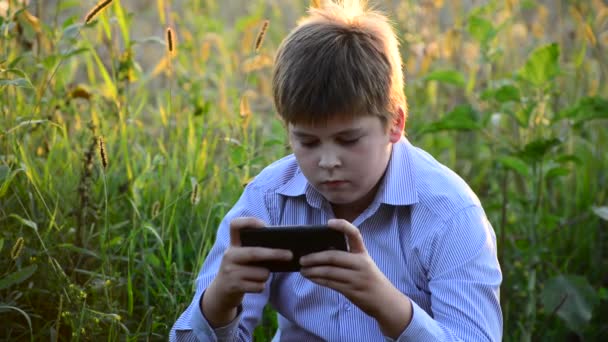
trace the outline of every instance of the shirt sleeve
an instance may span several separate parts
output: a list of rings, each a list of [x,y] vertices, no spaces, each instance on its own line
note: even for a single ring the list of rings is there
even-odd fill
[[[268,300],[270,279],[268,280],[266,288],[262,293],[246,293],[236,318],[226,326],[213,329],[209,324],[202,312],[199,304],[204,292],[216,276],[224,253],[230,242],[230,233],[229,224],[232,219],[245,216],[256,217],[271,225],[270,216],[264,201],[264,194],[251,183],[247,187],[235,205],[225,216],[218,229],[215,243],[204,262],[196,281],[196,290],[193,300],[173,325],[169,337],[170,341],[249,341],[255,328],[259,321],[264,307]]]
[[[431,315],[425,311],[412,301],[413,315],[410,323],[398,338],[398,342],[411,341],[500,341],[502,337],[503,320],[499,300],[499,288],[502,281],[502,275],[497,258],[495,234],[481,207],[474,206],[463,210],[445,224],[444,228],[434,235],[427,259],[422,261],[428,271],[429,289],[431,293]]]

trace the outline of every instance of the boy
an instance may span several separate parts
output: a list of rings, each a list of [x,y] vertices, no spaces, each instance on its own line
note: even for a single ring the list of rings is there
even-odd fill
[[[273,91],[275,106],[286,125],[293,154],[277,161],[266,168],[247,186],[241,197],[221,223],[215,244],[207,257],[197,280],[197,291],[191,304],[174,325],[170,338],[177,341],[248,341],[268,301],[279,313],[279,328],[274,341],[457,341],[498,341],[503,336],[499,292],[502,276],[496,256],[495,234],[476,196],[462,179],[423,151],[411,145],[403,135],[406,118],[406,102],[397,40],[385,17],[367,10],[357,1],[344,1],[338,5],[327,1],[321,9],[314,9],[283,42],[278,51],[273,76]],[[346,235],[351,251],[327,251],[308,255],[300,259],[302,271],[294,273],[271,273],[266,269],[249,265],[254,261],[291,259],[291,251],[240,246],[238,230],[246,226],[326,224]]]

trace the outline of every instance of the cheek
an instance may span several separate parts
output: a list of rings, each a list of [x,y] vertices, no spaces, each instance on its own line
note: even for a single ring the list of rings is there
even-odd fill
[[[376,177],[376,174],[382,171],[376,171],[384,168],[387,156],[386,155],[386,151],[378,144],[367,144],[369,145],[362,146],[352,150],[349,154],[349,164],[357,166],[356,171],[357,172],[362,175],[362,178],[371,177]]]
[[[293,152],[301,168],[310,168],[313,163],[315,163],[315,161],[316,157],[314,152],[310,150],[301,148],[293,148]]]
[[[374,161],[378,159],[379,155],[372,145],[368,144],[361,144],[348,151],[347,155],[349,159],[356,161],[362,165],[369,165],[371,161]]]

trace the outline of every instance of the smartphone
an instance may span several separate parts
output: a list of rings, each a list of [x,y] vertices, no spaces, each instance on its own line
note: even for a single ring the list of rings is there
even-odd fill
[[[307,226],[272,226],[261,228],[245,228],[240,230],[240,237],[242,246],[271,248],[291,250],[293,254],[293,259],[287,262],[282,262],[268,261],[256,263],[256,265],[268,268],[271,272],[298,272],[301,267],[299,260],[302,256],[313,253],[329,250],[337,250],[348,251],[347,241],[344,234],[325,225],[309,225]]]

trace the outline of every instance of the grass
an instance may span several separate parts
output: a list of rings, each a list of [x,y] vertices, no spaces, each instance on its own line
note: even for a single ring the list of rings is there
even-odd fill
[[[84,22],[95,2],[13,5],[0,19],[0,298],[0,316],[4,322],[0,338],[8,340],[90,340],[166,340],[169,329],[191,299],[195,277],[214,240],[217,225],[241,193],[243,186],[267,164],[288,152],[282,127],[273,111],[270,92],[270,69],[274,50],[305,8],[299,2],[227,4],[211,1],[186,1],[179,9],[162,0],[154,6],[115,1]],[[405,1],[377,3],[393,16],[401,36],[410,111],[408,138],[460,174],[478,194],[497,233],[504,280],[501,291],[506,340],[605,340],[608,291],[606,235],[608,112],[608,7],[600,1],[489,1],[472,8],[463,1]],[[269,308],[255,335],[262,341],[272,335],[276,322]],[[261,47],[255,42],[265,20],[269,22]],[[166,45],[168,27],[173,32],[173,52]],[[104,164],[99,142],[104,140]]]

